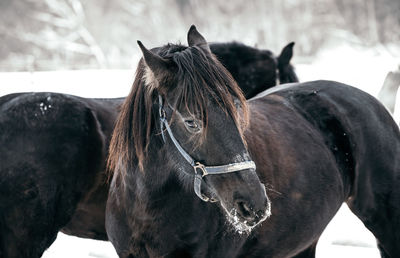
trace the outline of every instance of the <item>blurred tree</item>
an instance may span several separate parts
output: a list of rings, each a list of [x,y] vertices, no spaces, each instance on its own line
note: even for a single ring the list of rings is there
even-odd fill
[[[373,5],[375,9],[375,17],[377,26],[376,26],[378,38],[380,42],[384,44],[389,43],[396,43],[400,42],[400,0],[374,0]]]
[[[0,34],[2,42],[0,46],[0,69],[9,71],[20,70],[71,69],[100,68],[129,68],[136,63],[140,53],[136,45],[136,40],[140,39],[149,47],[160,45],[172,39],[178,39],[185,43],[185,32],[191,24],[196,24],[210,41],[239,41],[278,52],[288,41],[296,41],[296,55],[313,56],[323,47],[341,42],[351,42],[371,47],[381,44],[388,46],[397,45],[400,40],[400,0],[394,0],[260,0],[238,1],[214,0],[79,0],[1,0],[0,5]]]
[[[98,67],[105,67],[105,60],[103,52],[95,40],[85,26],[85,13],[79,0],[64,0],[60,1],[56,0],[31,1],[27,0],[23,1],[12,1],[6,0],[2,9],[3,18],[6,22],[0,27],[0,33],[4,35],[6,40],[4,45],[0,51],[0,56],[15,62],[14,65],[31,70],[51,69],[58,65],[64,66],[64,63],[74,63],[84,67],[94,65]]]
[[[400,0],[355,0],[351,1],[341,0],[334,0],[340,12],[346,23],[346,28],[359,37],[367,44],[372,46],[378,44],[386,44],[400,41]]]

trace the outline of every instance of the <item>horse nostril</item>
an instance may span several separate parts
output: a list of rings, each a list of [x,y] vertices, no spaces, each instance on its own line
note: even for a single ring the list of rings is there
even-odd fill
[[[262,220],[263,220],[270,216],[271,214],[271,206],[269,201],[268,198],[265,204],[265,208],[261,209],[256,212],[255,212],[257,219]]]
[[[264,217],[265,215],[265,210],[258,210],[260,211],[256,212],[256,217],[260,219]]]
[[[253,213],[251,208],[244,202],[243,201],[239,201],[238,203],[237,201],[237,209],[239,214],[244,218],[249,219],[247,218],[252,218],[252,213]]]

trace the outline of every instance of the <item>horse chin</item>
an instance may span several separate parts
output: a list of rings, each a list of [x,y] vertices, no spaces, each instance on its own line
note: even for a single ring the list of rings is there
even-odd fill
[[[239,216],[237,211],[234,207],[228,211],[225,206],[221,203],[222,208],[225,212],[227,221],[229,222],[229,224],[235,232],[241,235],[244,234],[249,235],[252,231],[255,228],[263,222],[269,217],[271,216],[271,212],[270,205],[268,205],[267,210],[266,210],[264,215],[260,218],[257,217],[255,220],[249,221]]]

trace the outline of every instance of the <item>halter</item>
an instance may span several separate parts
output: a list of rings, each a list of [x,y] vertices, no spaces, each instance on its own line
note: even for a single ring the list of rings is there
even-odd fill
[[[214,175],[230,173],[239,171],[247,169],[256,169],[256,164],[252,161],[248,161],[226,164],[228,165],[212,166],[206,166],[200,162],[195,161],[182,147],[176,139],[173,134],[166,118],[166,113],[164,109],[161,95],[159,95],[159,106],[160,124],[162,137],[164,142],[167,142],[164,133],[164,126],[170,138],[179,152],[185,159],[194,169],[194,190],[197,196],[204,201],[216,202],[217,201],[206,196],[201,193],[201,184],[204,176],[210,175]]]

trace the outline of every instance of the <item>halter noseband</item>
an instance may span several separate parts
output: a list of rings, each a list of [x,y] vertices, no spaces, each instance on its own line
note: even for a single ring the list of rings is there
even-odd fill
[[[167,131],[170,138],[180,153],[185,159],[194,169],[194,190],[197,196],[205,202],[209,201],[214,202],[217,201],[206,196],[201,193],[201,185],[203,178],[207,175],[213,175],[230,173],[239,171],[247,169],[256,169],[256,164],[252,161],[248,161],[233,163],[225,165],[215,166],[206,166],[200,162],[196,162],[182,147],[176,139],[173,134],[166,118],[166,113],[164,109],[161,95],[159,95],[159,107],[160,125],[162,137],[164,142],[167,142],[164,133],[164,126]]]

